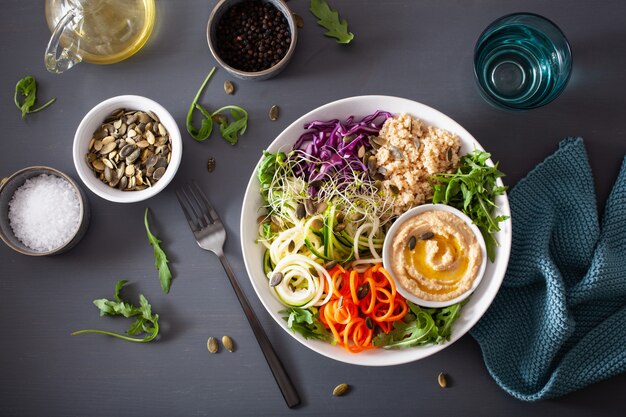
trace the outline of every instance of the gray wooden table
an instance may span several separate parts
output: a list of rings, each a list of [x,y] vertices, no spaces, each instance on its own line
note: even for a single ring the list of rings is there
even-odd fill
[[[227,72],[218,70],[203,101],[213,108],[234,102],[250,111],[249,130],[235,148],[216,135],[204,143],[195,143],[183,130],[190,100],[214,62],[206,45],[205,26],[214,0],[158,0],[158,26],[145,48],[132,58],[110,67],[82,64],[61,76],[47,73],[43,65],[43,51],[49,37],[41,1],[5,0],[0,18],[0,121],[0,174],[6,175],[26,166],[41,164],[57,168],[78,179],[70,156],[74,131],[85,113],[102,99],[121,94],[140,94],[160,102],[173,114],[182,129],[185,149],[181,167],[173,183],[163,193],[143,203],[123,205],[107,202],[89,193],[93,219],[85,238],[70,253],[42,259],[21,256],[0,244],[0,414],[4,416],[66,416],[308,415],[425,415],[554,416],[622,415],[626,375],[620,375],[560,399],[525,404],[504,393],[486,372],[478,346],[469,335],[438,354],[418,362],[387,368],[370,368],[347,365],[327,359],[300,345],[274,323],[254,294],[243,265],[238,229],[243,190],[261,152],[281,130],[302,114],[329,101],[361,94],[385,94],[409,98],[440,109],[463,125],[499,160],[512,186],[569,135],[584,136],[602,208],[625,152],[626,64],[626,4],[620,1],[492,1],[334,0],[357,37],[349,47],[341,46],[324,37],[308,9],[308,0],[291,0],[290,6],[305,18],[294,60],[278,78],[262,82],[237,82],[237,93],[231,98],[221,92]],[[565,32],[573,47],[574,69],[569,86],[556,103],[525,113],[507,113],[488,106],[475,89],[471,67],[474,42],[484,27],[498,16],[517,11],[532,11],[553,19]],[[301,408],[289,411],[284,403],[217,258],[197,248],[173,195],[176,187],[193,177],[209,192],[229,231],[226,252],[252,305],[304,399]],[[84,328],[126,329],[123,322],[100,318],[91,300],[111,296],[116,280],[127,279],[132,283],[127,295],[145,294],[161,317],[162,337],[157,343],[134,344],[98,335],[68,336],[72,331]],[[143,209],[148,206],[153,211],[153,229],[165,243],[175,277],[170,295],[162,294],[142,223]],[[11,99],[16,81],[29,73],[39,79],[39,99],[58,98],[51,108],[22,120]],[[211,356],[206,351],[207,336],[228,334],[236,341],[237,353]],[[342,381],[354,386],[350,396],[331,398],[331,389]],[[449,373],[452,387],[442,390],[435,381],[440,370]],[[273,103],[283,109],[279,120],[271,123],[266,114]],[[208,157],[216,157],[217,169],[210,175],[205,168]]]

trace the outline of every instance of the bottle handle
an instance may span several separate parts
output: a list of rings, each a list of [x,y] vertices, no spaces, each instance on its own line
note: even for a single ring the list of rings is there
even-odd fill
[[[44,61],[47,70],[52,73],[61,73],[69,69],[78,63],[82,61],[82,57],[77,53],[80,41],[74,36],[70,36],[71,43],[65,48],[60,45],[61,38],[65,32],[66,29],[70,29],[72,21],[79,15],[76,10],[71,9],[61,18],[55,27],[45,52]]]

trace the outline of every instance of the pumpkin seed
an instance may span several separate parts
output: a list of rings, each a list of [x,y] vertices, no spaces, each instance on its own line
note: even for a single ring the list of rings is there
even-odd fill
[[[270,120],[275,121],[278,119],[279,115],[279,107],[276,105],[274,105],[270,108],[269,115]]]
[[[160,167],[155,170],[152,176],[152,178],[156,181],[157,181],[162,178],[163,174],[164,175],[166,168],[162,167]]]
[[[297,205],[296,210],[296,216],[299,220],[304,218],[306,214],[306,209],[304,204],[301,203]]]
[[[365,155],[365,147],[362,145],[361,145],[358,150],[357,155],[359,159],[362,159]]]
[[[345,395],[349,388],[349,385],[345,383],[344,383],[337,385],[333,390],[332,395],[335,396],[341,396]]]
[[[390,184],[389,186],[389,190],[390,190],[392,194],[396,195],[400,192],[398,187],[393,184]]]
[[[233,95],[234,93],[234,86],[232,82],[228,80],[227,79],[224,83],[224,89],[225,93],[229,95]]]
[[[414,146],[417,148],[415,149],[419,149],[419,148],[421,144],[421,142],[419,138],[417,137],[413,140]]]
[[[311,228],[315,230],[321,230],[323,227],[323,221],[320,219],[314,219],[311,223]]]
[[[332,261],[327,262],[324,266],[325,269],[328,270],[332,269],[333,268],[338,264],[337,261],[332,260]]]
[[[288,245],[288,250],[289,252],[293,252],[295,249],[295,242],[292,240],[291,239]]]
[[[375,156],[370,156],[367,160],[367,167],[370,174],[376,172],[377,168],[377,160]]]
[[[216,162],[215,158],[210,156],[207,162],[207,168],[208,172],[213,172],[215,168]]]
[[[299,28],[303,28],[304,26],[304,22],[303,18],[299,15],[294,13],[293,15],[295,19],[296,23],[296,26]]]
[[[447,386],[447,380],[444,373],[442,371],[440,374],[439,372],[438,378],[437,378],[439,386],[442,388],[446,388]]]
[[[320,202],[316,207],[316,213],[319,214],[324,212],[328,206],[329,205],[325,202]]]
[[[393,146],[390,146],[389,150],[394,159],[398,161],[403,159],[404,155],[402,151],[396,146],[392,145]]]
[[[207,343],[207,348],[210,353],[217,353],[219,347],[217,339],[213,337],[209,337]]]
[[[222,339],[222,343],[225,348],[230,352],[233,352],[234,350],[234,345],[232,339],[228,336],[223,336]]]
[[[316,213],[316,209],[314,204],[312,200],[310,199],[306,199],[304,204],[305,206],[306,213],[309,215],[312,215]]]
[[[360,300],[366,297],[367,295],[370,291],[370,287],[369,283],[366,282],[358,287],[357,292],[357,298]]]
[[[106,118],[101,126],[94,131],[88,147],[87,162],[98,178],[110,186],[125,190],[138,190],[153,185],[143,175],[151,175],[154,182],[161,178],[171,159],[171,141],[166,128],[158,121],[158,117],[154,113],[132,110],[118,109]],[[153,169],[148,173],[147,161],[151,162]],[[149,158],[157,153],[163,155],[163,158],[156,157],[152,159]],[[156,176],[157,180],[153,177],[156,170]],[[165,168],[158,172],[161,167]],[[109,171],[105,172],[107,166]]]
[[[347,144],[351,142],[358,136],[354,134],[350,134],[343,137],[343,142]]]
[[[422,233],[419,237],[420,240],[428,240],[434,237],[434,233],[431,231],[427,231],[429,232]]]
[[[374,328],[374,324],[372,319],[370,318],[372,317],[367,316],[365,320],[366,327],[371,330],[375,329]]]
[[[413,250],[415,248],[417,239],[416,241],[416,239],[415,236],[411,236],[408,242],[408,246],[409,250]]]
[[[276,272],[271,276],[269,284],[271,286],[269,287],[274,287],[280,284],[282,281],[284,277],[284,275],[280,272]]]

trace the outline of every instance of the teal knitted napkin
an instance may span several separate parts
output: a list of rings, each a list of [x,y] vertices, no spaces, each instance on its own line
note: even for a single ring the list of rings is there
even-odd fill
[[[592,174],[582,140],[571,138],[561,142],[559,149],[517,184],[509,194],[513,234],[512,250],[509,265],[501,288],[491,307],[471,332],[481,347],[488,370],[497,383],[510,394],[520,399],[530,401],[560,396],[622,372],[626,371],[626,160],[622,165],[620,173],[607,202],[602,222],[599,222]]]

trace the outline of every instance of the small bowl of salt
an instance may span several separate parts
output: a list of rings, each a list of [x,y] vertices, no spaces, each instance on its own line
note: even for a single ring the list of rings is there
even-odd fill
[[[20,170],[2,181],[0,185],[0,237],[10,248],[24,255],[37,256],[55,255],[66,251],[73,247],[83,236],[89,223],[89,210],[88,201],[84,193],[74,180],[65,174],[53,168],[41,166],[34,166]]]

